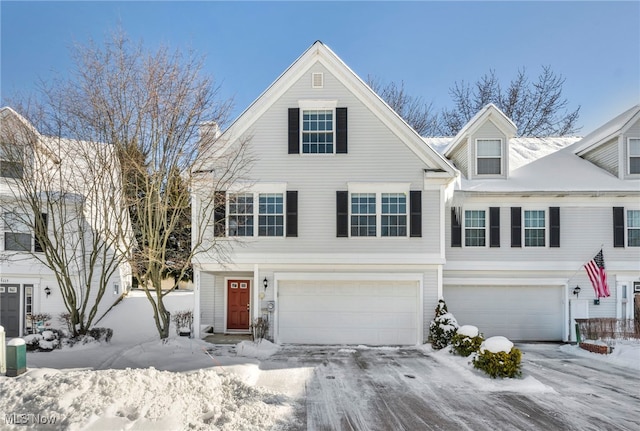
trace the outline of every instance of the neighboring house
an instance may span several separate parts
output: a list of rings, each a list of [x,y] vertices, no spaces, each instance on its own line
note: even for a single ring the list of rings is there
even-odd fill
[[[231,246],[224,259],[202,255],[194,265],[194,289],[196,293],[195,328],[210,326],[217,332],[249,331],[250,322],[259,317],[269,317],[273,340],[280,343],[352,343],[409,345],[424,342],[438,297],[442,296],[442,269],[445,262],[445,198],[458,173],[454,167],[435,151],[325,45],[317,41],[295,61],[221,136],[219,146],[248,142],[248,151],[255,159],[246,181],[238,181],[233,187],[216,191],[226,199],[216,215],[224,224],[216,241]]]
[[[34,216],[41,217],[48,230],[48,235],[56,238],[55,244],[60,240],[68,241],[68,252],[78,252],[80,235],[72,226],[86,224],[90,230],[92,223],[101,223],[105,217],[103,202],[112,198],[103,194],[108,184],[100,185],[101,179],[108,180],[109,175],[95,171],[87,159],[99,164],[100,155],[108,155],[110,151],[96,151],[94,156],[86,158],[86,151],[91,151],[94,144],[105,150],[105,144],[95,144],[43,136],[26,120],[9,107],[0,109],[0,225],[0,321],[9,337],[19,336],[31,331],[35,323],[31,319],[32,314],[47,313],[51,315],[53,325],[58,326],[57,317],[66,310],[54,272],[32,255],[43,253],[43,245],[38,243],[27,220]],[[43,201],[52,196],[60,196],[59,207],[49,207],[64,209],[56,213],[56,218],[66,210],[69,217],[68,230],[63,234],[53,231],[51,224],[52,215],[45,210],[39,215],[24,214],[25,206],[19,204],[22,195],[17,184],[33,170],[43,173],[52,172],[52,176],[40,175],[36,179],[41,182]],[[121,263],[109,281],[109,287],[103,298],[101,308],[104,312],[130,283],[130,271],[127,263]],[[85,294],[81,286],[86,275],[79,270],[70,274],[79,281],[77,291],[79,298]],[[71,189],[70,184],[77,185],[78,177],[88,183],[80,189]],[[114,233],[121,226],[113,226]],[[78,267],[82,265],[78,258]]]
[[[443,154],[461,170],[462,178],[447,209],[447,242],[443,281],[443,293],[449,309],[461,324],[475,324],[486,336],[503,335],[515,340],[575,340],[573,319],[591,317],[633,318],[633,294],[640,291],[640,105],[633,107],[584,138],[514,138],[516,127],[495,105],[488,105],[475,116],[443,150]],[[598,301],[583,266],[602,249],[611,295]],[[445,143],[441,139],[433,142],[441,146]],[[578,295],[573,293],[576,286],[580,287]]]

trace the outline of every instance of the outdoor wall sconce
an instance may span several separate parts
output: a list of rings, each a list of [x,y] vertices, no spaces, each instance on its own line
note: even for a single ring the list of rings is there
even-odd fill
[[[593,302],[594,305],[600,305],[600,299],[598,298],[596,299],[594,299]]]
[[[268,281],[266,277],[265,277],[263,281],[264,290],[266,291],[268,286]]]
[[[581,290],[581,288],[577,285],[573,290],[573,294],[576,295],[577,299],[579,296],[579,294]]]
[[[46,295],[46,297],[49,297],[51,293],[51,289],[47,286],[48,287],[45,287],[44,291]]]

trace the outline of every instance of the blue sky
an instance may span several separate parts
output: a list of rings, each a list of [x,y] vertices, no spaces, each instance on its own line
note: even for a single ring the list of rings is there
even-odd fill
[[[65,73],[70,66],[70,49],[75,42],[99,41],[120,23],[133,40],[141,39],[152,50],[163,43],[175,48],[192,48],[206,57],[205,69],[222,87],[222,95],[235,100],[234,116],[238,115],[300,55],[316,40],[321,40],[361,77],[376,76],[384,82],[403,81],[410,94],[432,103],[435,109],[452,106],[448,89],[457,81],[473,82],[492,68],[505,84],[524,66],[530,78],[535,78],[544,64],[565,78],[564,93],[571,108],[581,105],[580,134],[585,134],[619,113],[640,102],[640,1],[616,2],[446,2],[424,1],[402,2],[255,2],[235,1],[164,2],[158,1],[128,2],[16,2],[1,0],[0,5],[1,27],[1,99],[16,93],[31,91],[39,79],[50,79],[54,72]]]

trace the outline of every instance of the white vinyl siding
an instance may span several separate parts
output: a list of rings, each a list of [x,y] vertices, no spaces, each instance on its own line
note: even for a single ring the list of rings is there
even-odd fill
[[[216,293],[215,284],[216,278],[212,273],[202,272],[200,274],[200,321],[201,325],[214,326],[214,321],[215,291]],[[222,329],[214,327],[214,331]]]
[[[617,177],[619,172],[618,166],[619,162],[618,158],[619,150],[619,143],[617,138],[615,138],[610,141],[584,154],[584,158],[599,167],[607,171]]]
[[[465,142],[459,145],[457,149],[453,153],[451,156],[451,160],[466,178],[470,176],[469,167],[468,144],[468,140],[465,140]]]

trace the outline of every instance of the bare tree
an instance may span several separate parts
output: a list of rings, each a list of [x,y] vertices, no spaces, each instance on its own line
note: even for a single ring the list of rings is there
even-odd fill
[[[112,278],[122,270],[126,272],[126,261],[128,214],[121,202],[118,162],[111,146],[98,142],[84,141],[41,135],[33,125],[56,127],[45,118],[42,110],[23,110],[31,116],[30,121],[9,109],[3,109],[1,121],[2,162],[5,166],[6,193],[1,196],[5,228],[5,258],[9,260],[28,259],[38,261],[52,270],[70,318],[70,328],[74,336],[87,333],[98,314],[100,304]]]
[[[506,89],[502,88],[493,70],[483,76],[471,86],[464,82],[456,82],[450,91],[455,108],[443,110],[440,116],[440,133],[444,135],[455,135],[480,109],[492,102],[516,123],[519,136],[536,136],[567,135],[577,132],[576,124],[579,114],[580,106],[572,111],[567,110],[568,102],[562,95],[562,90],[565,80],[562,76],[555,74],[549,66],[544,66],[536,81],[531,82],[522,68],[509,84]]]
[[[202,74],[203,59],[189,52],[162,47],[153,52],[147,52],[142,45],[131,43],[123,32],[117,31],[102,47],[92,43],[76,47],[74,52],[75,68],[70,78],[53,83],[46,92],[50,107],[55,107],[52,113],[63,127],[61,133],[110,144],[119,162],[124,202],[128,210],[135,241],[130,253],[130,261],[134,275],[149,299],[160,338],[168,338],[171,318],[163,300],[172,290],[162,290],[162,279],[170,274],[176,282],[188,276],[195,253],[207,253],[219,248],[215,241],[209,241],[210,225],[214,223],[214,190],[225,190],[229,184],[238,178],[251,161],[246,152],[246,145],[238,145],[231,150],[216,143],[218,133],[199,133],[201,124],[212,122],[223,125],[231,108],[230,101],[219,101],[219,90],[210,78]],[[197,209],[200,226],[191,226],[191,184],[205,172],[216,172],[198,193],[210,195]]]
[[[420,97],[412,96],[406,92],[403,80],[399,85],[393,82],[382,84],[379,79],[371,76],[367,76],[367,83],[381,98],[421,136],[434,135],[438,134],[438,115],[432,111],[432,104],[424,103]]]

